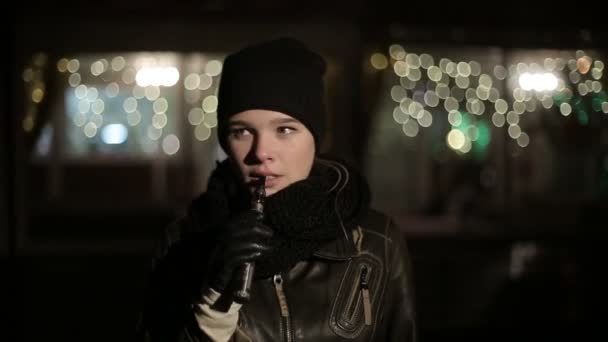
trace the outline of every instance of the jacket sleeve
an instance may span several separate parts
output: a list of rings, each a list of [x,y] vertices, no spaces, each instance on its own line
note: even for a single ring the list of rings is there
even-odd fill
[[[184,219],[180,219],[168,226],[155,252],[143,300],[144,301],[136,331],[137,341],[144,342],[162,341],[167,342],[197,342],[210,341],[198,327],[193,312],[193,303],[200,294],[200,289],[203,282],[206,269],[206,264],[213,247],[214,236],[210,233],[196,233],[188,226],[192,223]]]
[[[386,290],[387,294],[384,313],[387,341],[417,341],[417,324],[413,277],[410,257],[406,242],[404,235],[390,218],[386,225],[386,234],[389,238],[388,243],[388,260],[389,264],[387,286]]]

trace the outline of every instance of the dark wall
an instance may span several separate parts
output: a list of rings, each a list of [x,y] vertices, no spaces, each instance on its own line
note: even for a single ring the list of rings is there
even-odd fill
[[[12,141],[11,137],[12,107],[11,101],[15,91],[10,86],[12,76],[14,72],[14,21],[4,12],[0,15],[3,31],[8,33],[4,38],[8,38],[3,44],[3,50],[7,51],[5,63],[2,62],[0,84],[0,200],[0,271],[4,274],[3,279],[0,283],[0,301],[4,304],[0,310],[1,321],[0,326],[0,340],[12,340],[12,318],[15,308],[12,298],[14,287],[14,271],[12,263],[12,233],[13,228],[11,216],[13,212],[10,206],[13,193],[11,189],[12,185],[11,177],[12,173]]]

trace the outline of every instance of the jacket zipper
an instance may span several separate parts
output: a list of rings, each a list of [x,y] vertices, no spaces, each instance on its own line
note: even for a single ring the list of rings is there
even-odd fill
[[[293,334],[289,314],[289,310],[285,294],[283,288],[283,280],[281,275],[278,274],[273,276],[273,281],[276,292],[277,298],[279,303],[281,316],[281,328],[283,337],[286,342],[293,342]]]
[[[362,296],[363,303],[364,315],[365,325],[371,326],[372,322],[372,315],[371,304],[369,295],[368,276],[368,268],[365,266],[362,267],[360,278],[360,288]]]

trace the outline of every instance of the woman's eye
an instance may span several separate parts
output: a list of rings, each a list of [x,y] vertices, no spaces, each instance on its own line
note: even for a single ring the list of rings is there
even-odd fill
[[[295,129],[291,127],[279,127],[278,129],[279,133],[284,134],[290,134],[296,131],[295,130]]]
[[[245,128],[234,128],[230,130],[230,135],[236,138],[242,137],[243,136],[249,134],[249,131]]]

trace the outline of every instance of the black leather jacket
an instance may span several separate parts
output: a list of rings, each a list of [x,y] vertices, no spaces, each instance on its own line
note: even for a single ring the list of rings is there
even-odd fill
[[[252,291],[252,301],[241,309],[239,329],[254,341],[334,341],[343,339],[357,341],[415,341],[415,326],[413,297],[406,245],[402,237],[387,218],[375,212],[370,212],[350,239],[340,239],[317,252],[311,260],[301,262],[287,273],[254,283]],[[284,308],[281,313],[281,303]]]
[[[276,275],[272,278],[253,281],[251,292],[251,301],[240,309],[238,328],[231,341],[416,341],[415,306],[409,255],[403,236],[388,217],[370,209],[350,235],[337,240],[317,251],[311,259],[299,263],[288,272]],[[179,263],[193,256],[175,252],[179,257],[167,255],[157,264],[143,322],[139,330],[144,341],[209,341],[197,325],[186,294],[198,288],[191,286],[193,280],[183,274],[191,274],[192,263],[177,270]],[[167,243],[174,246],[184,241],[182,232],[175,231],[182,239],[169,233]],[[185,229],[177,225],[176,229]]]

